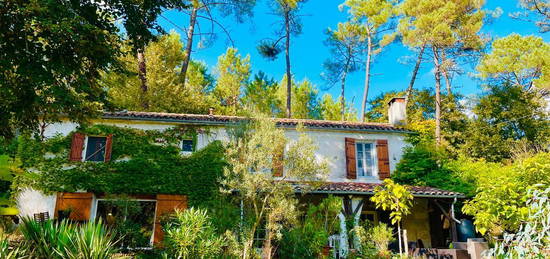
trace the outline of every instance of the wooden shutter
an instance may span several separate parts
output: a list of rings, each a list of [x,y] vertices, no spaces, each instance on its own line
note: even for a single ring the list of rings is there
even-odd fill
[[[84,134],[78,132],[73,134],[72,139],[71,148],[69,156],[69,160],[72,161],[82,161],[82,153],[84,144],[85,136]]]
[[[388,145],[388,141],[384,139],[382,140],[377,140],[376,146],[377,150],[378,166],[378,175],[380,180],[383,180],[390,177],[390,169],[389,158]]]
[[[105,150],[104,161],[106,162],[110,161],[111,157],[112,144],[112,140],[113,134],[109,134],[106,138]]]
[[[284,166],[283,159],[284,161],[284,147],[282,144],[281,147],[277,148],[274,155],[273,156],[273,167],[272,165],[273,175],[275,177],[281,177],[283,176]]]
[[[357,177],[357,172],[356,174],[357,169],[356,164],[356,154],[355,139],[351,138],[345,138],[345,143],[346,165],[346,175],[348,179],[356,179]]]
[[[162,228],[161,221],[166,215],[171,213],[175,211],[176,209],[183,210],[187,208],[187,197],[183,195],[173,195],[157,194],[157,198],[155,222],[154,231],[154,236],[153,240],[155,245],[159,245],[162,242],[164,234]]]
[[[70,210],[69,218],[76,221],[86,221],[90,219],[93,197],[93,193],[58,193],[57,196],[56,205],[54,213],[54,217],[59,217],[59,211],[65,211]]]

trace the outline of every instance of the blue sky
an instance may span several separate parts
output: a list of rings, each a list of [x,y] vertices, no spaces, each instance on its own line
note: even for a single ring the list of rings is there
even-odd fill
[[[291,46],[291,62],[295,79],[299,81],[307,78],[319,88],[322,93],[327,92],[335,97],[339,96],[339,86],[334,86],[330,88],[320,76],[323,71],[323,63],[330,55],[328,48],[322,43],[326,36],[323,31],[328,27],[335,28],[338,22],[345,21],[348,15],[345,11],[341,12],[337,7],[344,1],[324,0],[309,0],[304,4],[301,12],[303,28],[302,34],[294,37]],[[253,72],[263,71],[277,80],[281,79],[285,72],[284,54],[274,61],[266,60],[258,54],[256,47],[259,41],[272,36],[277,27],[278,17],[271,15],[266,0],[260,0],[254,10],[254,17],[241,25],[230,18],[220,20],[227,26],[235,46],[242,55],[250,55]],[[413,53],[399,43],[394,43],[377,56],[373,68],[369,99],[386,91],[405,89],[409,83],[413,65],[400,62],[403,58]],[[503,11],[502,15],[490,24],[485,25],[482,31],[493,38],[502,37],[514,32],[519,34],[526,35],[534,34],[543,37],[546,42],[550,40],[550,33],[544,34],[538,33],[535,24],[510,18],[507,14],[521,10],[517,5],[517,0],[488,0],[484,9],[491,10],[500,7]],[[192,58],[196,60],[202,60],[212,69],[216,64],[218,56],[224,53],[227,47],[231,46],[225,35],[219,32],[217,39],[206,48],[195,48]],[[347,100],[354,100],[354,106],[359,109],[364,83],[364,71],[357,71],[347,78],[346,95]],[[470,77],[469,72],[464,75],[454,79],[453,83],[455,90],[465,95],[475,94],[481,92],[480,81]],[[168,22],[163,18],[159,19],[160,24],[167,30],[176,30],[179,34],[184,33],[172,24],[174,23],[179,27],[185,27],[188,22],[188,15],[174,11],[167,11],[162,15],[172,22]],[[433,77],[430,64],[424,64],[414,87],[427,88],[433,87]],[[202,29],[206,28],[211,24],[202,21]],[[473,66],[466,66],[464,70],[472,72]],[[214,31],[221,32],[218,27]]]

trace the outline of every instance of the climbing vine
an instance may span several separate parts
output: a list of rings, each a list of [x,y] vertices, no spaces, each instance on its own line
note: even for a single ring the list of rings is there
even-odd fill
[[[43,141],[27,136],[22,136],[19,142],[18,155],[26,172],[17,177],[15,187],[31,187],[47,193],[60,192],[74,192],[80,190],[103,194],[184,194],[188,196],[189,205],[194,206],[206,202],[218,192],[218,179],[222,174],[225,164],[223,146],[218,140],[188,156],[180,154],[180,140],[192,138],[196,144],[198,133],[205,133],[204,129],[192,127],[178,127],[162,131],[156,130],[142,130],[103,125],[88,126],[83,126],[67,136],[56,136]],[[68,160],[72,135],[76,132],[94,136],[103,136],[113,134],[111,162],[84,162]]]

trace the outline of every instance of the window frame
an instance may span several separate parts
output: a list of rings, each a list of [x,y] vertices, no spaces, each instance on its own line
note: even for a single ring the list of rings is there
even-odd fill
[[[356,140],[354,144],[355,144],[355,158],[356,174],[357,178],[366,179],[378,179],[378,166],[377,141],[375,140]],[[363,158],[361,161],[364,165],[366,161],[364,157],[365,151],[365,144],[370,144],[372,148],[371,149],[371,156],[372,166],[371,164],[372,175],[360,175],[361,171],[359,166],[359,162],[360,160],[358,155],[359,153],[358,145],[363,145]]]
[[[106,151],[107,143],[107,136],[97,135],[85,135],[84,144],[83,143],[84,147],[82,149],[82,162],[105,162],[106,158],[107,150]],[[88,148],[89,144],[88,146],[89,137],[96,137],[105,138],[105,143],[104,150],[103,161],[96,161],[86,160],[86,155]]]

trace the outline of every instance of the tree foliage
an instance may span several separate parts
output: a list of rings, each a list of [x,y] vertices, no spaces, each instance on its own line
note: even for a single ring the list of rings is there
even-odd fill
[[[550,44],[546,42],[540,37],[531,35],[529,36],[522,36],[514,33],[498,39],[493,42],[491,52],[484,56],[477,67],[481,77],[495,81],[499,84],[509,84],[523,87],[529,89],[533,86],[542,90],[550,90]]]
[[[241,94],[248,83],[251,68],[250,65],[250,56],[248,55],[243,58],[237,54],[237,49],[233,48],[228,48],[225,54],[219,57],[215,70],[218,76],[216,82],[214,93],[215,97],[219,100],[219,110],[224,114],[233,115],[237,115],[238,111],[240,114]]]
[[[490,161],[499,161],[512,158],[519,152],[537,152],[541,150],[545,150],[550,139],[550,127],[548,120],[547,101],[536,92],[527,91],[521,86],[498,85],[490,87],[473,108],[473,112],[475,116],[469,125],[462,151],[472,157],[484,158]]]
[[[109,68],[116,63],[115,57],[119,52],[119,41],[118,30],[112,20],[113,9],[103,7],[100,2],[63,1],[39,1],[35,0],[25,1],[8,0],[2,2],[0,9],[1,16],[0,25],[3,29],[0,33],[0,93],[0,136],[12,137],[15,130],[36,130],[38,123],[58,120],[61,113],[75,121],[82,121],[95,114],[104,107],[105,93],[97,83],[100,70]]]
[[[148,90],[145,96],[149,105],[147,111],[183,113],[206,113],[209,107],[214,106],[214,100],[211,94],[214,78],[208,72],[205,64],[198,62],[192,62],[189,69],[188,78],[185,85],[180,79],[176,72],[183,59],[182,43],[178,34],[173,32],[167,35],[160,36],[158,40],[147,45],[144,52],[146,57]],[[107,89],[113,104],[121,109],[136,110],[144,110],[141,104],[143,100],[140,94],[140,82],[137,76],[138,72],[138,59],[130,53],[118,58],[123,65],[122,70],[110,70],[102,73],[101,84]]]

